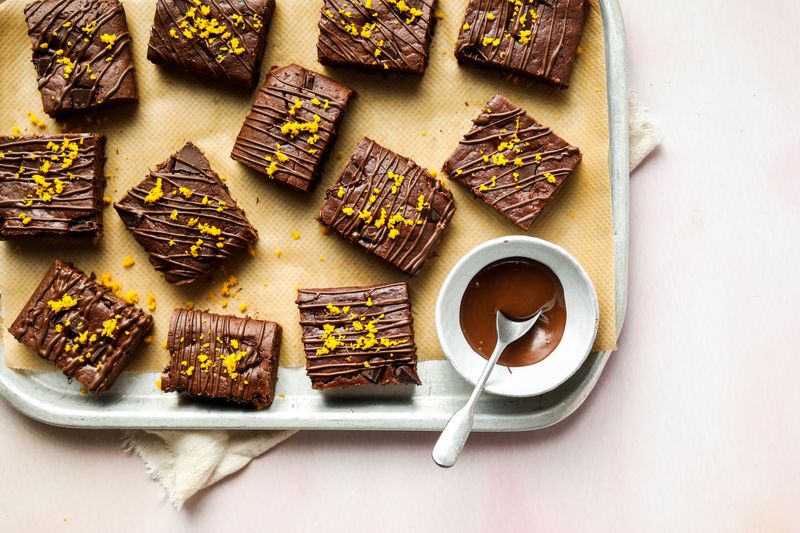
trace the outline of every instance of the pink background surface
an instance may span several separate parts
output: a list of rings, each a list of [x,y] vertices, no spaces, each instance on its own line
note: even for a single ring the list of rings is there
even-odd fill
[[[91,432],[51,428],[28,420],[0,401],[0,531],[93,531],[99,523],[110,531],[234,530],[239,525],[274,531],[550,531],[800,530],[800,417],[798,413],[800,273],[800,111],[798,104],[799,63],[796,51],[800,4],[794,0],[773,0],[762,5],[742,0],[672,1],[621,0],[628,28],[630,84],[661,122],[665,144],[631,180],[631,301],[619,348],[587,403],[569,420],[544,431],[514,435],[474,435],[455,470],[440,471],[428,457],[436,435],[389,433],[304,433],[285,443],[238,474],[191,500],[182,512],[174,512],[137,457],[121,453],[119,431]]]

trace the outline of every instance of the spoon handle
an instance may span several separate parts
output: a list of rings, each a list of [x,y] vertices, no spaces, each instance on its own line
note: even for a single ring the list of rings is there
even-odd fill
[[[479,379],[470,397],[463,407],[453,414],[441,434],[432,452],[433,459],[440,467],[450,467],[454,465],[468,438],[473,426],[475,406],[495,365],[507,344],[498,341],[496,346]]]

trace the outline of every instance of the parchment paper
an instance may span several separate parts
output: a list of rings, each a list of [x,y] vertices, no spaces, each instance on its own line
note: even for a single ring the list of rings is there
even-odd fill
[[[601,319],[595,349],[615,348],[613,243],[604,57],[600,12],[593,1],[570,89],[562,91],[531,81],[510,82],[497,71],[458,67],[452,50],[467,0],[439,0],[439,17],[432,45],[430,63],[423,78],[391,78],[320,66],[315,59],[320,2],[316,0],[278,0],[261,74],[263,81],[270,66],[295,63],[331,76],[356,90],[359,94],[348,111],[320,187],[311,194],[295,193],[231,160],[229,154],[254,94],[184,76],[146,61],[146,47],[155,7],[154,0],[127,0],[125,7],[131,31],[140,99],[138,105],[116,109],[98,120],[75,119],[68,124],[56,123],[42,113],[21,0],[0,2],[0,77],[3,81],[0,130],[9,135],[16,124],[25,133],[94,130],[108,135],[107,173],[112,176],[105,194],[117,200],[149,171],[191,139],[203,150],[261,235],[254,254],[233,261],[210,282],[201,281],[189,288],[171,287],[150,265],[145,254],[110,207],[105,210],[106,233],[99,245],[43,242],[0,242],[2,308],[6,327],[18,314],[54,258],[68,259],[87,272],[108,273],[122,284],[123,292],[136,289],[143,303],[150,292],[156,297],[154,343],[143,348],[130,368],[141,371],[162,370],[169,355],[161,346],[166,337],[171,309],[192,300],[194,307],[239,314],[243,303],[251,316],[277,321],[285,328],[280,364],[290,367],[304,364],[295,288],[368,284],[406,279],[403,275],[334,235],[324,235],[313,217],[322,202],[324,188],[331,185],[360,138],[365,135],[429,168],[440,169],[481,108],[498,90],[584,152],[584,160],[554,203],[527,234],[556,242],[575,255],[592,277],[600,299]],[[488,239],[522,232],[456,183],[447,182],[454,193],[458,209],[438,254],[410,284],[420,360],[442,359],[434,324],[435,300],[442,281],[455,262],[472,247]],[[52,368],[18,343],[4,330],[6,363],[13,368],[47,370]],[[221,282],[229,275],[238,276],[237,297],[220,297]],[[38,129],[27,117],[32,110],[47,126]],[[122,262],[128,254],[136,260],[135,266],[123,269]]]

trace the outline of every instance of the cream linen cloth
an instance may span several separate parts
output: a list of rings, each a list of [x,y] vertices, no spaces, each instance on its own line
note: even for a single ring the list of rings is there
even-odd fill
[[[629,96],[629,113],[630,127],[629,131],[630,159],[630,168],[631,172],[639,166],[644,160],[662,141],[662,135],[650,118],[648,109],[640,104],[635,94],[631,93]]]
[[[186,500],[202,489],[211,485],[241,469],[254,459],[293,435],[297,431],[154,431],[137,430],[124,432],[124,446],[126,450],[134,450],[145,463],[150,474],[161,483],[170,501],[176,508],[180,508]],[[630,169],[635,169],[661,142],[662,136],[650,120],[646,109],[631,94],[630,99]]]

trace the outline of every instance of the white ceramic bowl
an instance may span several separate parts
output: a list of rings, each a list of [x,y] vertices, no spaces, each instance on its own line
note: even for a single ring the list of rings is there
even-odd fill
[[[488,241],[478,246],[465,255],[454,267],[447,277],[439,293],[436,308],[436,325],[439,339],[446,357],[464,379],[475,385],[487,361],[470,347],[461,330],[459,314],[462,296],[473,277],[486,266],[502,259],[520,257],[540,262],[550,268],[560,280],[564,290],[567,318],[564,335],[558,346],[547,358],[533,365],[508,369],[501,366],[496,367],[488,381],[485,390],[493,394],[511,397],[529,397],[545,393],[559,386],[578,370],[590,352],[596,336],[599,320],[599,306],[595,289],[590,278],[577,261],[561,247],[537,238],[522,236],[510,236]]]

